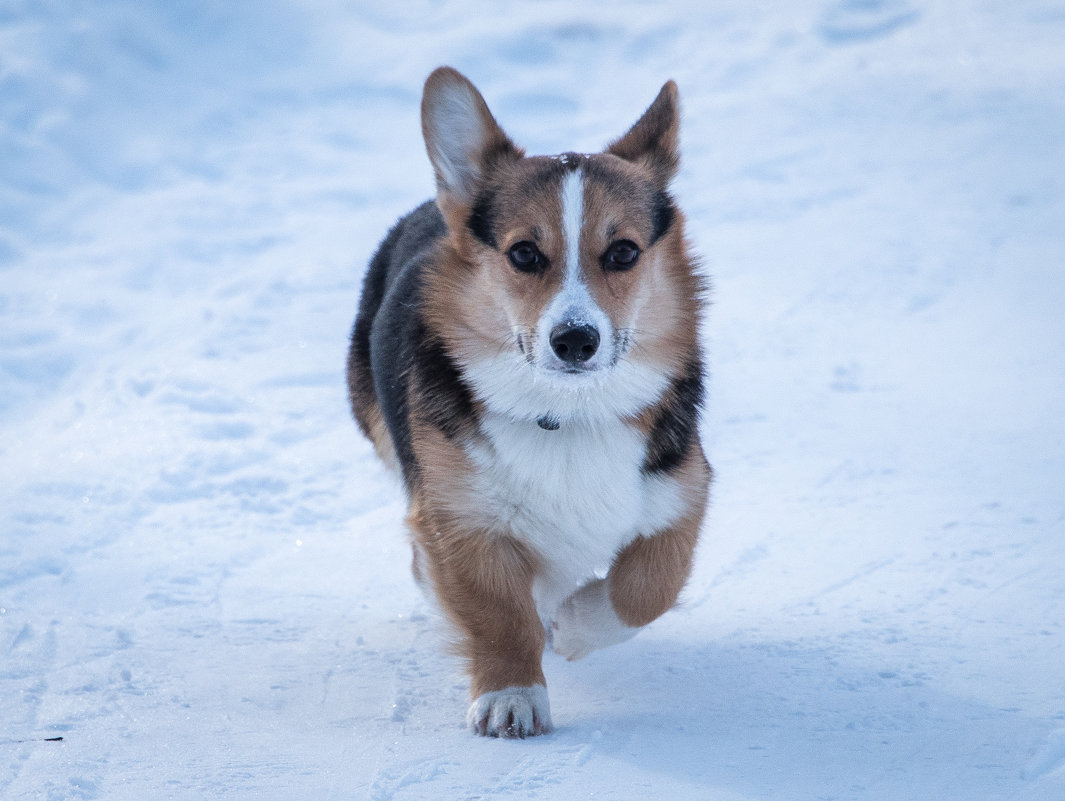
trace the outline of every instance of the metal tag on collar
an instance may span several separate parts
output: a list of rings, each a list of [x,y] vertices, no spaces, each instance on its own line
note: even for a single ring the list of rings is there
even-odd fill
[[[537,419],[537,425],[542,429],[548,431],[554,431],[560,429],[560,422],[557,417],[549,414],[545,414]]]

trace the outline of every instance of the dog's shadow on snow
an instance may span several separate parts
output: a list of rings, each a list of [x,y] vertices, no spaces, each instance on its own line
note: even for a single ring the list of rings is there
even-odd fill
[[[1034,739],[1039,727],[1016,710],[993,708],[935,690],[932,678],[909,666],[915,661],[900,650],[899,664],[869,664],[854,643],[823,639],[821,647],[797,642],[681,643],[644,636],[611,651],[599,652],[572,666],[550,658],[546,666],[559,738],[587,745],[591,759],[596,752],[682,782],[763,796],[787,786],[789,797],[848,796],[868,790],[883,798],[943,777],[942,764],[978,766],[989,788],[1015,780],[1027,757],[1028,742],[1016,742],[1002,734],[1030,728]]]

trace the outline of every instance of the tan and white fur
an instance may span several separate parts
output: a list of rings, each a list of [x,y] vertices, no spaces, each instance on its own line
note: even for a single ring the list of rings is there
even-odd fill
[[[672,81],[630,130],[601,153],[528,158],[499,127],[477,89],[460,73],[444,66],[429,75],[422,100],[422,129],[437,183],[437,197],[400,220],[384,240],[367,272],[349,355],[349,386],[355,418],[384,461],[401,472],[408,497],[415,575],[434,595],[456,628],[471,678],[470,729],[487,736],[522,737],[551,731],[552,723],[541,659],[546,646],[571,660],[625,640],[673,606],[689,575],[711,475],[698,438],[697,421],[703,395],[703,367],[697,332],[704,294],[684,235],[684,219],[667,190],[678,166],[678,97]]]

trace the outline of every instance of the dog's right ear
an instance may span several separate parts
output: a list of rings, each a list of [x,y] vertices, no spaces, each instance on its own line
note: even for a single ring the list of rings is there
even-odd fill
[[[653,103],[628,132],[609,146],[606,152],[649,168],[658,187],[665,190],[677,171],[679,160],[678,150],[679,104],[677,84],[671,80],[665,83]]]
[[[523,154],[497,124],[481,94],[467,78],[451,67],[440,67],[432,72],[426,82],[421,105],[422,127],[428,154],[436,176],[439,205],[444,209],[453,205],[470,206],[475,202],[480,186],[499,163],[520,158]]]

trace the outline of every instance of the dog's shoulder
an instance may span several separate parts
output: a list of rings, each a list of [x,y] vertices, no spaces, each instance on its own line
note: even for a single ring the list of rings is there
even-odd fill
[[[386,294],[398,290],[411,296],[416,287],[418,277],[426,262],[431,260],[433,249],[446,234],[446,227],[435,201],[426,201],[394,224],[377,248],[364,277],[357,318],[353,334],[354,346],[365,348],[369,359],[370,338],[376,319],[383,309]],[[406,280],[400,281],[405,274]]]
[[[420,336],[423,274],[433,262],[436,248],[446,234],[446,227],[435,203],[429,200],[397,222],[380,246],[369,268],[363,291],[363,307],[360,311],[360,319],[366,327],[374,382],[380,395],[382,389],[387,390],[402,371],[396,367],[409,363],[412,352]]]
[[[448,231],[438,207],[433,200],[425,202],[398,220],[380,245],[367,274],[367,280],[377,282],[386,293],[402,273],[412,271],[417,274],[432,257],[433,250]]]
[[[455,437],[468,426],[473,416],[473,401],[470,389],[440,336],[426,320],[426,275],[439,260],[447,229],[436,202],[430,201],[423,204],[399,221],[382,244],[367,277],[368,291],[378,293],[377,305],[370,316],[369,346],[373,385],[382,413],[391,435],[405,480],[409,483],[417,481],[418,469],[411,429],[411,412],[449,437]]]

